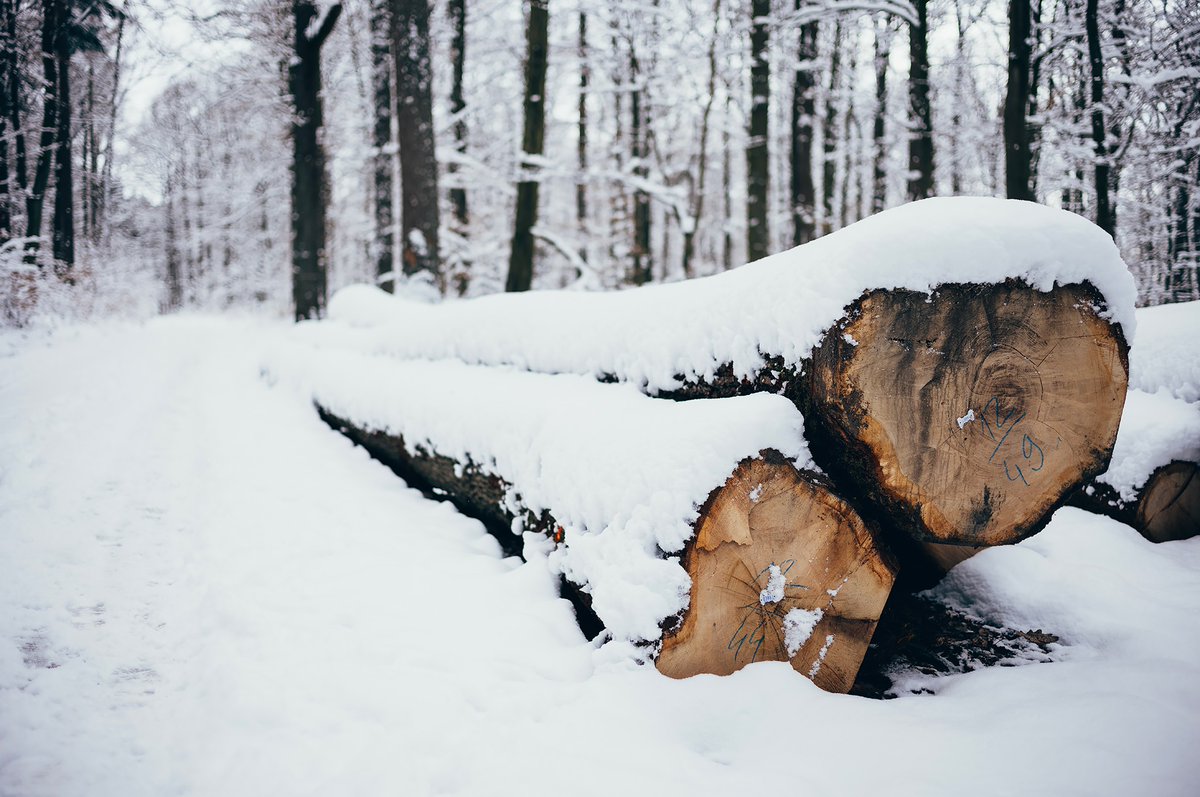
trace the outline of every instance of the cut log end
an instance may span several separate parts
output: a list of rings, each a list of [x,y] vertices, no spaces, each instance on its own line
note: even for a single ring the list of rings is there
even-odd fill
[[[1156,542],[1186,539],[1200,535],[1200,464],[1189,462],[1175,461],[1156,470],[1140,492],[1134,525],[1147,539]]]
[[[895,569],[876,547],[873,536],[860,517],[830,491],[777,456],[744,461],[721,489],[716,490],[702,510],[695,539],[684,560],[692,582],[690,606],[679,629],[665,636],[657,662],[658,669],[670,677],[686,677],[700,673],[729,674],[755,661],[786,661],[826,691],[847,692],[851,687],[895,578]]]
[[[815,351],[810,382],[826,448],[839,453],[829,464],[844,485],[854,484],[918,541],[982,546],[1014,542],[1032,533],[1068,490],[1104,469],[1114,443],[1127,388],[1127,347],[1120,330],[1098,315],[1099,295],[1087,285],[1063,286],[1047,293],[1011,282],[1003,285],[946,285],[932,296],[906,291],[876,291],[861,297],[844,323]]]

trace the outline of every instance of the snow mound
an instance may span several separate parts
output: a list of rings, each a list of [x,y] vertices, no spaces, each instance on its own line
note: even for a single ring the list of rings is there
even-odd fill
[[[1156,469],[1175,460],[1200,462],[1200,407],[1175,397],[1164,389],[1154,394],[1131,388],[1127,396],[1109,468],[1097,480],[1115,488],[1124,502],[1132,501]]]
[[[1130,353],[1130,387],[1152,393],[1164,388],[1176,398],[1191,402],[1200,401],[1200,348],[1197,344],[1200,339],[1200,301],[1137,309],[1138,334]]]
[[[962,197],[929,199],[885,211],[818,240],[712,277],[609,293],[554,291],[491,296],[430,306],[407,302],[363,286],[344,289],[331,300],[330,318],[346,325],[344,340],[371,351],[416,358],[458,358],[471,363],[505,364],[548,373],[611,374],[651,392],[678,388],[680,378],[711,378],[720,364],[731,363],[737,377],[747,377],[764,364],[764,355],[780,355],[790,364],[805,358],[851,302],[870,289],[902,289],[929,292],[946,283],[998,283],[1015,278],[1045,292],[1056,285],[1089,282],[1104,295],[1107,317],[1121,325],[1127,340],[1133,338],[1135,284],[1109,235],[1078,215],[1028,202]]]
[[[681,403],[647,397],[627,385],[604,385],[582,376],[533,374],[501,368],[484,368],[453,361],[401,361],[349,352],[284,344],[267,356],[267,372],[296,386],[333,413],[367,427],[403,437],[410,450],[421,448],[480,468],[520,490],[506,498],[509,509],[549,512],[564,529],[564,545],[549,555],[552,566],[591,593],[595,611],[616,640],[654,640],[660,636],[660,622],[687,607],[690,581],[677,556],[691,537],[698,510],[711,491],[723,484],[741,460],[773,447],[802,467],[813,467],[803,435],[803,417],[789,401],[775,394]]]

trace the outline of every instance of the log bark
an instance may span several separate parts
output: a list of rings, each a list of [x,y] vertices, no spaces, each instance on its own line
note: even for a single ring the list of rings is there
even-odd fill
[[[664,638],[656,664],[665,675],[680,678],[702,673],[728,674],[754,661],[786,661],[824,690],[849,692],[895,578],[895,567],[876,544],[873,532],[851,507],[835,495],[820,477],[798,471],[780,454],[768,451],[741,463],[727,481],[706,499],[696,523],[697,534],[683,556],[692,583],[690,607]],[[520,555],[521,538],[512,532],[516,520],[524,530],[548,534],[561,543],[563,532],[551,514],[515,516],[508,497],[516,487],[468,462],[460,462],[420,449],[410,450],[401,437],[364,428],[317,405],[322,419],[416,486],[454,503],[461,511],[482,521],[509,554]],[[789,653],[784,620],[792,609],[806,610],[816,621],[806,639]],[[581,628],[592,635],[601,630],[585,596],[575,590],[563,592],[575,604]],[[772,564],[779,569],[779,578],[771,584]]]
[[[1131,526],[1153,543],[1186,539],[1200,535],[1200,464],[1175,460],[1161,466],[1154,471],[1133,500],[1124,501],[1112,486],[1099,482],[1093,482],[1070,497],[1071,505],[1110,517]]]
[[[999,285],[943,285],[932,295],[902,290],[869,292],[851,305],[806,363],[791,364],[772,356],[751,379],[735,380],[730,367],[719,368],[713,380],[694,382],[664,396],[678,399],[709,398],[765,391],[785,394],[803,410],[814,459],[856,505],[921,542],[981,546],[1015,542],[1037,531],[1070,491],[1105,471],[1115,439],[1128,382],[1128,347],[1119,328],[1099,316],[1100,295],[1088,285],[1068,285],[1044,293],[1014,281]]]

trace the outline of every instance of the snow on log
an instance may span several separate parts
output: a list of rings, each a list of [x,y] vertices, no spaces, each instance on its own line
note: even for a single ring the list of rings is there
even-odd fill
[[[1071,503],[1085,509],[1107,515],[1132,526],[1148,539],[1157,542],[1188,538],[1200,533],[1200,406],[1175,398],[1164,389],[1155,394],[1130,389],[1109,469],[1071,497]]]
[[[1183,303],[1142,308],[1136,311],[1138,329],[1136,341],[1130,352],[1130,387],[1150,393],[1165,390],[1176,398],[1190,402],[1200,402],[1200,328],[1200,300]]]
[[[1075,214],[1030,203],[982,198],[929,199],[887,211],[808,244],[711,277],[614,293],[549,291],[429,305],[405,302],[365,287],[343,290],[330,306],[338,325],[305,333],[325,342],[403,357],[459,359],[553,373],[580,373],[630,383],[652,395],[683,399],[777,392],[794,401],[806,415],[815,457],[849,496],[924,542],[979,546],[1011,542],[1035,532],[1067,492],[1104,469],[1115,437],[1128,375],[1126,339],[1134,332],[1134,282],[1109,235]]]
[[[404,362],[346,352],[282,347],[268,360],[267,371],[276,379],[300,386],[329,422],[384,462],[438,490],[501,536],[542,531],[555,541],[547,563],[588,595],[592,609],[615,640],[660,646],[659,667],[676,678],[703,672],[728,673],[754,661],[785,660],[824,689],[848,691],[894,580],[894,571],[861,518],[831,492],[823,478],[795,467],[811,467],[798,410],[781,396],[761,395],[684,404],[647,397],[625,385],[604,385],[580,376],[535,374],[449,362]]]

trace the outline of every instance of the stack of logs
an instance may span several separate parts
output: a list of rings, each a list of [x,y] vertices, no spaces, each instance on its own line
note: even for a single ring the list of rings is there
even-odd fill
[[[692,580],[690,608],[665,629],[656,665],[669,676],[731,672],[754,660],[786,660],[825,690],[850,690],[898,571],[910,585],[922,586],[980,547],[1014,543],[1038,531],[1072,492],[1106,469],[1118,428],[1128,380],[1128,349],[1120,327],[1101,317],[1102,298],[1087,284],[1060,286],[1047,293],[1010,281],[993,285],[945,284],[932,294],[887,289],[867,292],[845,309],[843,316],[806,360],[791,362],[765,351],[762,370],[748,378],[735,378],[732,363],[717,370],[711,379],[690,379],[662,398],[693,400],[769,391],[783,394],[802,410],[812,455],[824,474],[801,472],[770,450],[745,461],[703,503],[683,562]],[[321,408],[326,421],[417,482],[446,492],[460,507],[505,534],[513,519],[502,498],[509,485],[451,460],[407,447],[404,442]],[[799,650],[789,647],[785,619],[799,607],[820,621]],[[551,536],[559,532],[551,514],[534,523]]]

